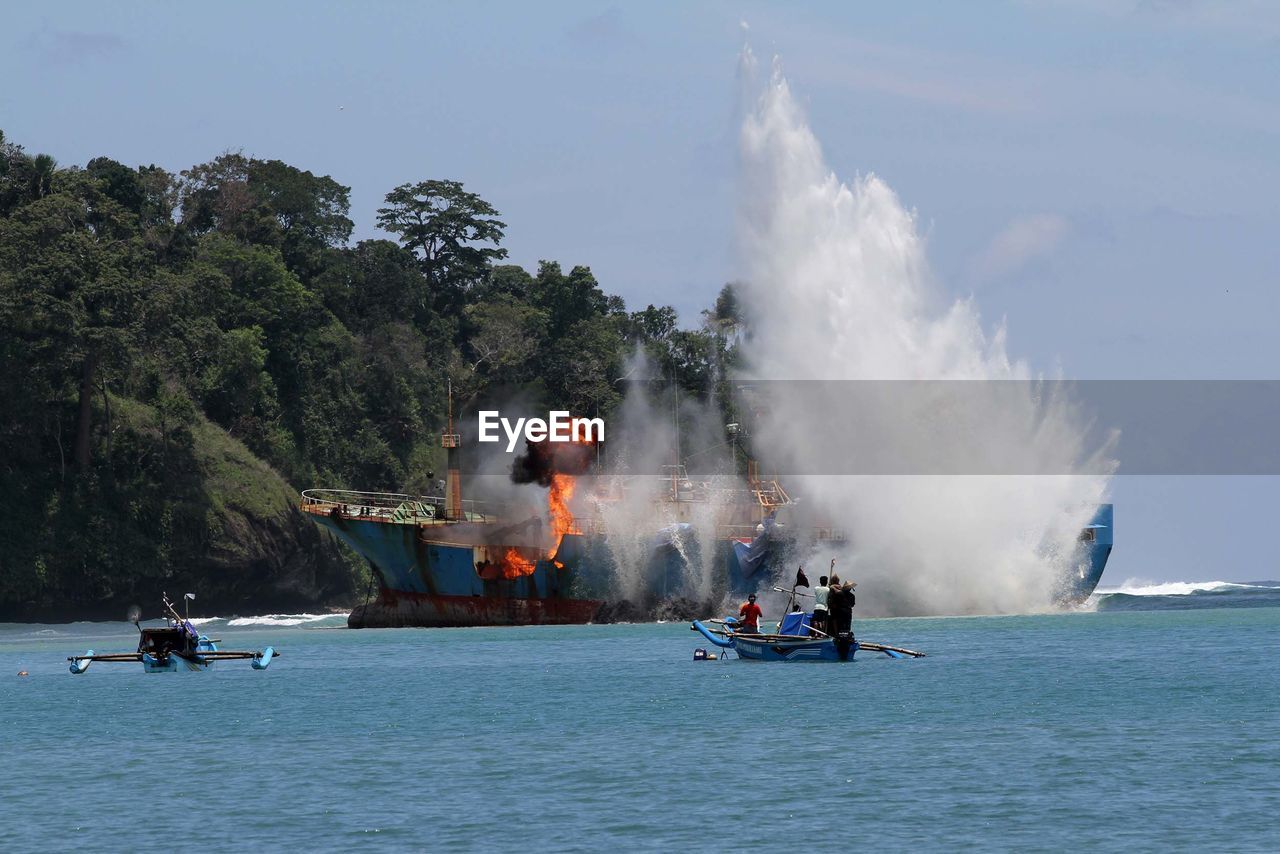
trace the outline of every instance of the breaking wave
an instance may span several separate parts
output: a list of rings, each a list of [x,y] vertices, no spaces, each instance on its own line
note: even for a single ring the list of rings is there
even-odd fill
[[[1160,583],[1131,579],[1114,588],[1099,588],[1093,598],[1098,611],[1135,610],[1179,610],[1209,608],[1280,607],[1280,581],[1233,582],[1220,580],[1197,582],[1166,582]]]
[[[215,628],[223,626],[235,628],[256,627],[268,628],[277,627],[286,627],[329,628],[346,626],[347,611],[321,614],[274,614],[251,616],[192,618],[190,623],[201,628]]]

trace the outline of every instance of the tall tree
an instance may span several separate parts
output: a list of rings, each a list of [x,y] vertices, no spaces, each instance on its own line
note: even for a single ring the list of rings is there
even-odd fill
[[[713,308],[702,312],[705,327],[714,334],[727,339],[736,340],[742,325],[742,311],[734,283],[726,283],[719,292]]]
[[[344,245],[351,235],[353,223],[348,216],[350,188],[340,184],[328,176],[318,176],[276,160],[251,160],[248,169],[248,187],[255,200],[275,218],[281,233],[280,246],[285,262],[294,273],[308,277],[320,269],[323,250]]]
[[[26,154],[21,146],[7,142],[0,134],[0,217],[24,204],[43,198],[52,192],[55,177],[58,172],[56,160],[48,154],[41,154],[34,157]]]
[[[614,313],[618,306],[601,290],[594,276],[587,266],[575,266],[568,275],[563,274],[558,263],[542,260],[533,287],[533,298],[536,305],[547,313],[549,320],[548,334],[554,340],[566,334],[570,328],[582,321]]]
[[[92,399],[98,389],[107,401],[105,377],[118,376],[131,358],[131,344],[138,319],[145,262],[134,216],[104,191],[100,184],[84,172],[70,171],[51,178],[51,192],[31,202],[0,223],[0,267],[8,270],[16,290],[10,293],[18,337],[27,339],[25,373],[44,378],[43,384],[54,394],[74,383],[78,396],[74,450],[75,461],[82,470],[90,466]]]
[[[401,244],[415,252],[436,294],[445,303],[455,307],[464,291],[484,278],[492,262],[506,257],[507,251],[499,247],[507,225],[497,219],[499,212],[477,194],[466,191],[460,181],[432,180],[398,186],[385,196],[386,207],[379,208],[377,222],[382,229],[399,236]]]

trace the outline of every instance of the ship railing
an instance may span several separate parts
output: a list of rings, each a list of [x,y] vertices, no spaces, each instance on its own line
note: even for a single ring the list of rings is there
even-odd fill
[[[770,508],[779,507],[791,504],[792,500],[780,483],[775,480],[762,481],[754,482],[752,491],[755,499],[762,506]]]
[[[746,541],[753,540],[757,535],[757,525],[722,525],[717,527],[717,533],[719,538]]]
[[[715,531],[716,538],[722,540],[731,539],[750,542],[758,536],[759,523],[753,524],[721,524],[716,526]],[[599,517],[575,518],[571,527],[562,533],[592,536],[606,536],[610,533],[607,523]],[[847,539],[843,529],[831,526],[817,525],[808,530],[815,541],[843,542]]]
[[[843,542],[847,539],[845,532],[841,529],[837,527],[827,526],[815,526],[813,532],[816,540],[821,540]]]
[[[770,510],[791,504],[792,500],[777,480],[757,480],[749,484],[722,475],[711,479],[689,477],[682,466],[664,466],[662,475],[617,475],[599,480],[599,495],[610,500],[618,500],[636,492],[647,493],[657,502],[704,504],[750,503]]]
[[[480,502],[466,500],[462,502],[462,513],[451,518],[447,513],[446,499],[439,496],[419,496],[406,494],[328,489],[311,489],[303,491],[301,508],[304,512],[330,516],[337,512],[341,517],[401,524],[427,524],[449,521],[488,521],[492,512]]]

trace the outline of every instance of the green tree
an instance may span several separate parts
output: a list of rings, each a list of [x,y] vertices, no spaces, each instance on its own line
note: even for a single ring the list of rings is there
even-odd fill
[[[346,244],[354,225],[348,216],[350,188],[340,184],[328,176],[318,176],[276,160],[251,160],[248,165],[247,176],[248,187],[254,199],[273,216],[280,229],[280,245],[282,256],[290,270],[303,277],[310,277],[322,268],[325,251]]]
[[[5,215],[22,205],[48,196],[53,190],[54,181],[58,172],[56,160],[46,153],[33,157],[26,154],[21,146],[6,141],[0,133],[0,215]]]
[[[715,334],[728,339],[736,340],[742,326],[742,310],[737,295],[736,286],[732,283],[726,283],[720,291],[713,308],[702,312],[705,327]]]
[[[464,291],[484,279],[492,262],[507,257],[506,249],[499,248],[506,226],[498,218],[499,212],[477,194],[466,191],[459,181],[431,180],[397,187],[385,196],[386,206],[378,209],[377,222],[382,229],[399,236],[401,244],[416,254],[442,308],[456,308]]]
[[[487,279],[475,287],[468,295],[471,303],[476,304],[492,298],[507,297],[526,302],[531,301],[535,279],[519,265],[505,264],[492,266]]]
[[[182,172],[178,190],[182,225],[193,234],[200,235],[215,231],[257,242],[274,243],[273,221],[257,209],[257,204],[248,186],[250,160],[239,153],[227,152],[207,163],[196,165]]]
[[[466,312],[470,333],[468,337],[471,370],[497,382],[513,383],[529,379],[528,368],[541,347],[544,339],[547,320],[546,313],[528,304],[509,297],[501,297],[468,306]]]
[[[279,405],[273,380],[265,369],[269,351],[265,345],[265,332],[259,325],[225,331],[199,380],[203,407],[208,417],[225,427],[232,436],[243,441],[260,453],[270,450],[264,439],[268,437],[279,416]]]
[[[352,330],[358,332],[370,330],[394,321],[411,321],[422,330],[433,325],[434,314],[431,304],[428,281],[423,277],[412,253],[394,242],[386,240],[367,240],[360,242],[353,248],[330,257],[325,268],[314,280],[314,287],[330,310]]]
[[[620,374],[623,341],[617,318],[597,315],[577,322],[567,333],[551,343],[543,372],[553,403],[580,415],[609,414],[622,399],[615,383]]]
[[[23,344],[12,369],[38,385],[49,400],[57,400],[73,386],[78,397],[73,459],[82,471],[90,465],[94,394],[99,391],[109,418],[108,384],[124,375],[131,358],[147,263],[138,234],[136,217],[103,191],[98,182],[84,172],[72,171],[53,176],[54,191],[28,203],[0,222],[0,269],[5,271],[9,332]]]
[[[589,268],[585,266],[576,266],[565,276],[557,262],[541,261],[533,286],[533,299],[536,306],[546,312],[549,324],[548,335],[551,340],[558,340],[579,322],[612,313],[617,307],[600,288]]]
[[[56,159],[47,154],[40,154],[31,160],[31,173],[29,187],[29,193],[32,200],[43,198],[52,192],[54,177],[57,171]]]
[[[628,339],[638,343],[665,342],[678,327],[678,316],[676,310],[670,306],[656,307],[650,303],[644,310],[631,313],[628,328]]]
[[[358,378],[358,388],[365,401],[362,411],[396,459],[396,480],[391,486],[400,487],[416,448],[424,441],[436,444],[436,416],[443,410],[445,381],[443,364],[436,364],[432,357],[430,339],[409,323],[396,320],[359,337],[357,351],[363,369]]]
[[[325,252],[346,244],[354,225],[348,216],[350,189],[327,176],[318,176],[276,160],[257,160],[231,151],[183,172],[179,189],[183,225],[196,235],[216,231],[256,245],[278,247],[289,270],[306,279],[323,269]]]

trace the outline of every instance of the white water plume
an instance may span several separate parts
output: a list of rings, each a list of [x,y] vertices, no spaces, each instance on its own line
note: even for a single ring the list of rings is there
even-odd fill
[[[689,400],[681,396],[673,403],[666,383],[658,383],[656,398],[645,381],[630,384],[615,423],[621,427],[610,436],[611,475],[600,478],[585,493],[598,496],[589,513],[603,522],[614,564],[614,595],[637,603],[652,596],[660,600],[676,595],[704,602],[713,594],[717,579],[723,574],[722,556],[717,539],[718,527],[729,488],[738,482],[732,475],[709,473],[687,474],[680,456],[680,447],[699,449],[693,453],[705,467],[730,469],[732,463],[723,440],[723,427],[714,404]],[[683,577],[668,579],[661,568],[666,565],[660,554],[664,548],[673,549],[679,556]],[[652,367],[642,352],[636,352],[629,362],[627,376],[649,379]]]
[[[924,443],[913,427],[924,417],[949,418],[929,411],[885,413],[874,444],[849,434],[848,424],[880,417],[835,396],[818,411],[783,383],[770,384],[770,404],[755,428],[755,452],[778,470],[811,473],[785,480],[792,494],[802,496],[806,510],[848,534],[836,571],[859,581],[859,612],[874,614],[1020,612],[1051,608],[1056,585],[1069,567],[1076,536],[1106,492],[1108,477],[1070,473],[1097,469],[1097,450],[1085,447],[1086,424],[1066,400],[1038,400],[1033,382],[993,392],[992,404],[964,414],[950,441]],[[845,184],[834,175],[785,80],[776,69],[745,116],[741,134],[742,188],[739,215],[741,275],[750,325],[746,376],[771,380],[1036,380],[1027,365],[1009,359],[1003,328],[988,334],[971,299],[949,302],[933,289],[916,220],[886,183],[870,173]],[[973,453],[980,459],[1014,460],[1019,470],[1043,475],[816,475],[812,472],[850,471],[848,460],[869,460],[890,450],[900,459],[927,453],[932,460]],[[830,550],[809,556],[825,565]],[[754,66],[747,51],[743,68]]]

